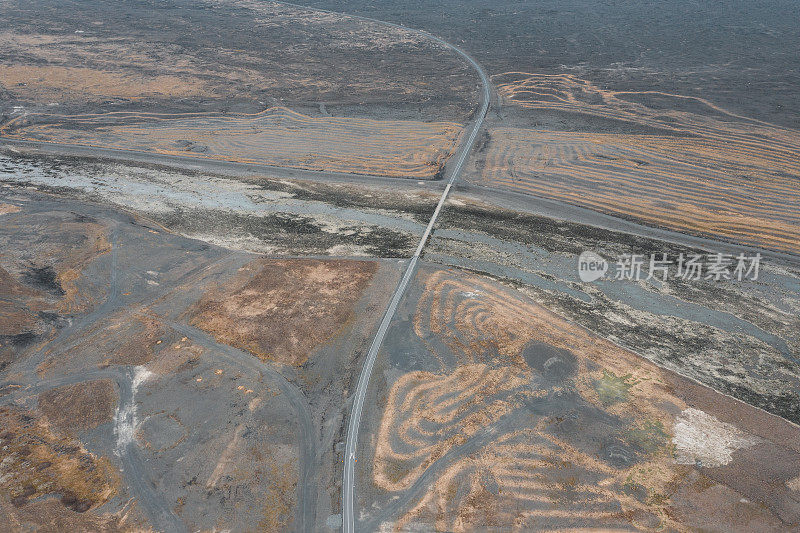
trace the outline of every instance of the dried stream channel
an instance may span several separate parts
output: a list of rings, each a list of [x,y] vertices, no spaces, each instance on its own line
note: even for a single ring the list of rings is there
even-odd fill
[[[587,285],[577,278],[576,257],[582,250],[593,250],[610,259],[624,253],[669,254],[717,251],[756,253],[752,248],[705,240],[703,250],[673,242],[677,235],[665,231],[665,240],[657,240],[658,230],[642,227],[642,236],[548,218],[534,214],[495,207],[490,192],[454,194],[422,260],[484,273],[514,286],[573,321],[665,367],[787,419],[800,423],[792,404],[798,399],[800,346],[800,271],[796,262],[779,255],[765,258],[761,277],[755,282],[620,281],[604,280]],[[0,179],[8,185],[23,185],[113,203],[158,221],[170,230],[225,247],[277,255],[301,255],[402,257],[411,253],[438,196],[435,182],[423,186],[406,180],[393,187],[346,186],[333,183],[268,179],[242,179],[174,170],[66,160],[30,159],[7,153],[0,163]],[[503,205],[502,195],[493,200]]]
[[[40,160],[0,155],[0,181],[24,183],[46,190],[77,195],[115,204],[142,214],[181,234],[231,248],[269,254],[401,257],[411,252],[425,229],[424,213],[433,209],[438,198],[437,194],[418,186],[409,187],[408,192],[391,202],[385,201],[379,188],[365,188],[355,193],[348,186],[269,179],[236,180],[225,177],[195,173],[188,175],[164,168],[131,167],[117,164],[82,164],[74,160]],[[404,210],[408,203],[417,209]]]

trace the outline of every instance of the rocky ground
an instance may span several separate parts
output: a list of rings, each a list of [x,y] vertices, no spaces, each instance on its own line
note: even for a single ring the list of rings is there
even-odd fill
[[[341,528],[342,465],[351,395],[378,325],[438,202],[476,105],[478,77],[452,50],[418,32],[311,9],[261,2],[34,2],[0,5],[0,73],[0,516],[10,530],[201,530],[334,531]],[[793,8],[772,2],[757,14],[734,5],[721,21],[695,16],[713,8],[655,4],[595,6],[560,5],[349,5],[355,12],[425,28],[470,51],[493,76],[491,111],[461,178],[453,186],[390,327],[370,381],[358,443],[355,517],[361,530],[533,530],[786,531],[800,528],[800,261],[797,255],[797,138],[789,24]],[[760,257],[758,276],[685,279],[683,258]],[[587,253],[610,269],[592,282],[579,277],[579,257]],[[641,278],[614,276],[623,257],[644,260]],[[659,275],[648,276],[648,258],[665,258]],[[683,23],[685,40],[666,39]]]
[[[26,409],[51,431],[75,436],[96,461],[140,460],[109,488],[106,499],[84,504],[103,523],[239,524],[228,503],[279,498],[282,505],[252,513],[244,522],[282,529],[298,523],[337,524],[343,431],[348,395],[373,328],[436,199],[436,185],[409,183],[388,187],[222,175],[67,158],[60,161],[7,151],[3,164],[4,268],[14,311],[5,318],[6,403]],[[612,261],[621,253],[689,254],[754,249],[712,242],[681,242],[682,235],[614,224],[565,222],[509,202],[504,209],[468,186],[450,198],[424,257],[425,264],[392,327],[376,373],[362,439],[373,458],[362,457],[359,492],[364,524],[449,529],[490,526],[516,520],[528,527],[576,527],[590,510],[605,527],[695,527],[708,517],[689,503],[705,497],[731,525],[742,511],[754,522],[779,529],[795,522],[792,468],[781,469],[781,492],[753,466],[775,452],[793,464],[798,372],[798,265],[782,254],[766,255],[758,281],[579,281],[576,256],[589,249]],[[75,384],[99,388],[108,406],[75,418],[53,410],[53,401],[81,402]],[[514,476],[566,449],[575,450],[569,465],[524,481]],[[19,504],[29,485],[62,497],[66,490],[23,481],[6,484],[7,495]],[[699,430],[739,443],[731,449],[693,440]],[[392,428],[419,425],[428,443],[393,433]],[[149,496],[136,495],[138,477],[161,480]],[[203,404],[216,421],[204,424],[188,406]],[[571,443],[588,428],[599,433],[592,443]],[[551,487],[545,512],[537,486]],[[447,396],[424,399],[417,387]],[[655,481],[644,476],[652,468],[662,473]],[[760,503],[743,511],[739,499]],[[233,466],[242,461],[254,461],[249,469]],[[720,472],[741,474],[740,483]],[[76,513],[65,503],[58,513]]]

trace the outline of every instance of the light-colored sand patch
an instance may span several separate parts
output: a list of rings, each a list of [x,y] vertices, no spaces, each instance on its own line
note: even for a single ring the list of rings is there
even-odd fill
[[[9,214],[19,212],[21,208],[18,206],[12,204],[0,203],[0,215]]]
[[[148,370],[143,366],[136,366],[132,380],[130,403],[123,405],[119,405],[114,417],[114,432],[117,437],[117,442],[115,454],[120,455],[124,451],[128,444],[132,443],[139,424],[139,421],[137,416],[135,395],[137,390],[140,385],[154,374]]]
[[[727,465],[732,459],[732,455],[736,450],[753,446],[759,443],[760,439],[744,433],[731,424],[720,421],[713,416],[694,408],[688,408],[677,418],[674,428],[674,436],[672,441],[676,448],[675,458],[678,464],[700,464],[706,467],[717,467]]]

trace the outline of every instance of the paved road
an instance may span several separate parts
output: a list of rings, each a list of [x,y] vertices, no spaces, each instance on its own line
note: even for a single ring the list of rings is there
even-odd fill
[[[606,229],[631,235],[649,238],[710,251],[736,254],[743,251],[750,253],[758,252],[771,262],[794,266],[800,265],[800,256],[763,248],[753,244],[729,242],[687,234],[636,221],[624,219],[561,201],[541,197],[527,193],[461,181],[453,187],[455,191],[505,209],[509,209]],[[321,182],[378,185],[385,189],[406,191],[420,189],[419,181],[392,177],[350,174],[325,171],[311,171],[262,165],[198,159],[191,156],[170,156],[113,149],[93,148],[72,145],[13,140],[0,137],[0,151],[4,145],[30,148],[39,153],[57,156],[98,157],[121,161],[168,167],[179,171],[195,171],[210,172],[233,179],[245,179],[267,175],[271,177]],[[426,181],[423,186],[429,190],[438,190],[447,186],[447,182],[437,181]],[[301,257],[332,257],[326,255],[322,256],[305,255]]]
[[[411,29],[395,24],[362,17],[354,17],[364,20],[416,32],[448,48],[458,54],[472,66],[479,75],[482,86],[481,103],[466,141],[461,143],[455,155],[455,163],[449,170],[449,179],[431,218],[413,256],[408,263],[404,274],[395,291],[368,352],[358,380],[347,430],[343,478],[343,502],[342,507],[343,529],[344,533],[354,533],[355,527],[354,506],[356,449],[362,413],[367,389],[377,355],[393,317],[410,281],[415,273],[418,261],[425,247],[453,184],[459,176],[468,155],[474,145],[488,109],[491,96],[490,81],[481,66],[463,50],[435,36],[423,31]]]
[[[357,443],[364,401],[376,358],[390,324],[416,270],[417,265],[452,187],[460,175],[470,151],[474,145],[490,103],[491,95],[489,79],[479,64],[461,49],[427,32],[409,29],[399,25],[360,17],[356,17],[390,26],[417,32],[457,53],[477,71],[482,85],[481,103],[466,138],[460,145],[447,170],[449,176],[439,201],[393,295],[368,352],[357,383],[347,430],[343,479],[343,531],[355,532],[356,524],[354,513],[355,485],[355,463],[357,455]],[[405,186],[395,178],[323,172],[315,172],[266,166],[201,160],[180,156],[157,156],[130,151],[90,148],[92,153],[136,161],[202,169],[207,171],[210,167],[244,175],[268,170],[280,177],[384,184],[394,186]],[[316,480],[311,467],[316,460],[316,444],[318,440],[305,399],[290,383],[273,375],[281,384],[298,413],[301,435],[301,472],[298,490],[298,531],[312,531],[315,523]],[[133,488],[147,504],[145,508],[157,517],[152,522],[162,530],[175,529],[174,517],[166,513],[150,487],[140,482],[147,478],[143,474],[139,456],[134,453],[126,473]],[[203,333],[184,325],[173,324],[174,328],[220,350],[238,363],[256,368],[269,374],[274,372],[255,361],[250,355],[217,343]],[[636,234],[645,231],[664,235],[665,231],[627,222],[588,211],[582,216],[598,218],[595,225],[624,226],[616,229]],[[470,185],[465,191],[500,195],[495,202],[508,208],[514,200],[529,203],[532,197],[526,195],[515,198],[512,194]],[[545,211],[551,210],[563,218],[565,207],[574,210],[581,209],[558,202],[539,200]],[[105,314],[116,303],[117,285],[112,277],[110,296],[104,308],[98,310],[98,314]],[[40,143],[12,142],[8,144],[25,144],[49,151],[64,153],[64,145],[48,147]],[[91,318],[63,331],[57,340],[65,339],[88,323]],[[687,239],[694,239],[693,244],[708,244],[695,238],[677,234],[672,237],[683,242]],[[127,396],[126,381],[116,380],[122,397]],[[73,155],[79,155],[88,149],[72,146]]]

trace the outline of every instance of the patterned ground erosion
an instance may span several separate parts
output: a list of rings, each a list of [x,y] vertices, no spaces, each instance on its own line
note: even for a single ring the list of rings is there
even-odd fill
[[[643,134],[549,131],[544,127],[533,129],[498,126],[490,130],[491,140],[475,181],[479,183],[522,191],[539,196],[561,200],[679,230],[728,239],[784,251],[800,252],[800,217],[795,207],[800,201],[800,132],[735,115],[705,100],[655,92],[605,91],[590,83],[570,75],[508,73],[493,77],[503,103],[544,114],[562,112],[567,121],[576,114],[615,121],[624,128],[649,130]]]
[[[412,529],[426,523],[440,530],[466,531],[512,525],[519,530],[573,530],[577,528],[689,530],[710,525],[725,530],[757,528],[776,531],[800,524],[800,455],[796,427],[667,372],[627,351],[572,324],[507,287],[476,276],[450,271],[433,271],[426,275],[414,319],[414,330],[441,362],[441,372],[414,371],[401,376],[391,386],[378,436],[373,474],[375,485],[391,494],[419,491],[394,525],[399,529]]]
[[[257,260],[244,268],[230,284],[208,292],[189,312],[192,324],[213,334],[219,341],[250,351],[265,361],[269,360],[295,366],[305,363],[312,349],[334,336],[354,317],[354,306],[370,282],[377,269],[377,263],[368,261],[324,260]]]
[[[330,117],[313,118],[282,107],[275,107],[254,115],[189,114],[172,116],[124,113],[60,117],[61,122],[15,127],[24,117],[10,120],[4,127],[9,137],[91,146],[179,155],[309,169],[420,178],[432,178],[439,172],[454,149],[462,128],[459,124],[448,122],[393,121]]]

